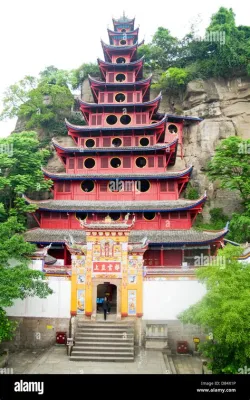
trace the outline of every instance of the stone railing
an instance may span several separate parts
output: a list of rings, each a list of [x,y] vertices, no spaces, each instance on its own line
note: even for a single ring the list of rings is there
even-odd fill
[[[143,268],[145,268],[145,271],[146,275],[160,275],[177,274],[193,275],[195,271],[198,268],[190,267],[179,267],[179,268],[158,266],[152,267],[147,266]]]

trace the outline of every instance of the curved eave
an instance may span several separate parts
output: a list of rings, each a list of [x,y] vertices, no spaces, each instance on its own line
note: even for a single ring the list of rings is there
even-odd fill
[[[121,202],[121,209],[114,209],[112,205],[113,201],[107,202],[103,202],[101,201],[89,208],[85,207],[81,208],[73,208],[73,205],[70,210],[70,208],[64,207],[59,209],[59,204],[57,209],[55,208],[46,207],[46,204],[55,202],[53,200],[47,201],[48,200],[42,201],[34,201],[23,195],[23,197],[27,204],[33,205],[37,206],[39,210],[44,211],[62,212],[73,213],[81,213],[79,212],[88,213],[94,212],[96,213],[111,212],[111,211],[118,212],[123,213],[121,212],[140,213],[145,211],[148,212],[169,212],[186,211],[194,209],[197,207],[202,205],[206,200],[207,196],[205,194],[203,197],[192,203],[188,206],[171,208],[166,207],[166,208],[153,207],[151,208],[143,208],[143,203],[139,201],[138,209],[132,208],[134,207],[123,209],[127,202]],[[108,207],[108,206],[110,202],[110,211]],[[106,204],[106,209],[105,207],[101,207]]]
[[[141,58],[135,61],[128,63],[113,63],[106,61],[103,60],[99,58],[97,60],[99,66],[116,68],[118,69],[122,69],[124,67],[131,67],[129,66],[135,67],[139,65],[144,63],[145,56],[142,56]]]
[[[221,233],[217,235],[219,236],[212,237],[211,239],[199,241],[192,241],[187,243],[186,241],[174,242],[158,242],[150,241],[149,245],[153,246],[157,246],[164,245],[164,247],[179,247],[184,246],[188,244],[188,246],[197,245],[201,245],[210,244],[219,240],[223,239],[224,237],[228,232],[227,228],[222,231],[219,232]],[[203,233],[206,233],[204,230]]]
[[[127,46],[122,46],[112,45],[108,44],[101,40],[102,47],[104,51],[109,50],[118,51],[118,52],[122,50],[122,51],[126,50],[127,51],[131,51],[135,49],[144,44],[144,40],[143,40],[140,42],[136,42],[135,44]]]
[[[79,100],[80,105],[81,105],[85,108],[97,108],[116,107],[120,108],[118,107],[124,108],[124,107],[128,108],[131,107],[133,108],[138,107],[151,106],[155,104],[156,104],[158,109],[159,105],[159,104],[162,99],[162,96],[161,91],[158,96],[154,99],[146,102],[140,103],[100,103],[102,104],[96,103],[89,103],[82,100]]]
[[[145,85],[149,85],[151,82],[152,78],[152,74],[147,78],[145,79],[140,81],[130,82],[118,83],[120,82],[109,83],[102,81],[100,81],[96,79],[89,75],[88,76],[88,77],[90,84],[95,84],[102,87],[103,86],[111,87],[115,86],[115,87],[119,86],[123,87],[128,86],[134,86]]]
[[[108,35],[122,35],[120,36],[124,35],[124,33],[127,35],[135,35],[137,34],[138,36],[139,31],[139,27],[137,28],[132,31],[123,32],[119,32],[112,30],[108,28],[107,31],[108,31]]]
[[[172,175],[162,174],[145,175],[131,174],[117,174],[117,176],[113,174],[112,177],[119,180],[119,179],[123,180],[127,179],[132,180],[130,179],[137,180],[145,179],[156,180],[170,180],[179,179],[191,176],[193,170],[193,166],[191,166],[181,171],[177,174]],[[101,176],[100,174],[96,175],[95,174],[91,175],[74,174],[72,175],[65,173],[55,173],[45,170],[47,169],[42,168],[42,171],[46,177],[56,180],[73,180],[77,181],[80,180],[99,180],[101,181],[110,179],[109,176]]]
[[[121,19],[118,19],[112,18],[112,22],[115,24],[119,25],[126,24],[134,24],[135,20],[135,18],[131,19],[126,19],[124,20],[120,18]]]
[[[187,121],[194,122],[199,122],[203,121],[203,118],[198,117],[186,116],[182,116],[171,114],[167,114],[169,120],[172,122],[171,120]]]
[[[124,152],[128,152],[132,153],[137,152],[151,152],[149,151],[155,152],[165,150],[176,144],[178,142],[178,138],[176,138],[173,142],[169,143],[162,144],[161,146],[154,146],[142,147],[138,146],[132,147],[123,147],[115,148],[117,147],[99,148],[84,148],[84,149],[80,147],[66,147],[60,146],[57,142],[52,139],[52,142],[55,148],[60,150],[65,153],[83,153],[81,154],[90,153],[105,153],[120,152],[120,153]]]
[[[74,125],[65,119],[65,123],[67,128],[68,129],[75,132],[100,131],[116,131],[133,130],[137,130],[154,129],[161,126],[165,124],[167,120],[167,115],[165,115],[165,117],[157,123],[148,125],[133,126],[113,127],[115,126],[107,127],[100,126],[98,127],[85,125],[83,126]]]

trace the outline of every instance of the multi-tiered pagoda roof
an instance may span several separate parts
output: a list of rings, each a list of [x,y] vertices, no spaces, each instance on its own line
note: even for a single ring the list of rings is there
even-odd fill
[[[69,233],[75,240],[85,241],[85,225],[80,223],[81,219],[88,220],[92,227],[99,224],[106,215],[119,224],[126,214],[132,222],[129,242],[139,243],[146,236],[150,247],[145,254],[145,263],[157,258],[156,265],[179,266],[185,259],[185,249],[192,251],[200,247],[214,252],[220,246],[227,229],[213,232],[207,231],[200,232],[192,228],[197,215],[201,213],[206,200],[206,194],[195,200],[184,199],[184,192],[193,170],[192,165],[178,170],[176,164],[177,156],[183,158],[183,129],[186,124],[200,123],[201,119],[197,117],[189,117],[159,112],[162,94],[150,99],[150,87],[153,76],[143,77],[144,57],[137,59],[137,49],[143,42],[138,41],[139,29],[134,28],[134,20],[124,16],[118,20],[113,19],[114,30],[108,29],[109,44],[101,41],[104,60],[98,59],[100,79],[89,76],[89,82],[93,97],[93,103],[80,99],[79,106],[85,121],[86,125],[76,125],[65,119],[68,134],[72,140],[71,144],[53,139],[52,143],[65,171],[61,173],[43,168],[44,178],[53,180],[52,199],[37,201],[25,197],[26,203],[38,205],[34,216],[39,226],[26,233],[27,240],[42,246],[49,243],[59,244],[64,247],[64,259],[67,259],[65,239]],[[123,184],[119,187],[112,187],[114,182]],[[161,256],[158,257],[159,246],[161,246]],[[134,183],[129,188],[127,183]]]

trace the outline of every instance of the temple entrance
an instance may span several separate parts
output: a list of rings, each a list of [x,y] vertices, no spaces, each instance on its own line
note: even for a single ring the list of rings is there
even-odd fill
[[[103,279],[94,278],[92,281],[92,313],[91,317],[93,320],[98,319],[98,320],[103,318],[103,312],[102,303],[105,296],[109,298],[110,304],[111,305],[110,310],[110,315],[111,319],[116,320],[116,319],[121,320],[121,289],[122,279],[110,279],[110,281]]]
[[[99,284],[97,287],[97,293],[96,306],[97,314],[102,313],[103,313],[102,302],[106,296],[110,304],[110,308],[109,313],[112,314],[116,314],[117,312],[117,286],[108,282],[107,283]]]

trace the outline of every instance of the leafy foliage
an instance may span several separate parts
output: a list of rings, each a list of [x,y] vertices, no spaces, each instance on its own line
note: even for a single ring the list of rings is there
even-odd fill
[[[68,112],[73,104],[74,98],[68,86],[70,73],[51,66],[40,73],[40,80],[33,77],[27,76],[22,80],[10,86],[4,94],[3,103],[4,107],[0,117],[1,120],[8,118],[18,117],[25,121],[26,121],[25,127],[27,129],[39,127],[49,130],[50,126],[57,122],[61,121],[65,112]]]
[[[209,366],[214,373],[237,373],[239,368],[249,364],[250,360],[250,299],[249,295],[250,279],[250,266],[239,262],[237,258],[242,252],[241,248],[228,245],[223,249],[218,252],[218,265],[211,265],[207,267],[199,268],[196,273],[199,281],[205,284],[207,291],[204,297],[197,303],[179,315],[179,319],[184,323],[189,323],[201,326],[208,333],[212,332],[213,336],[213,340],[200,345],[199,349],[207,357],[211,360]],[[219,260],[224,259],[223,265]]]
[[[155,34],[151,43],[143,46],[139,49],[139,55],[145,54],[145,67],[152,71],[163,70],[163,75],[160,81],[164,89],[165,83],[164,75],[169,68],[177,68],[184,69],[187,75],[185,81],[189,81],[193,79],[207,79],[213,77],[223,77],[225,78],[237,76],[241,74],[245,75],[250,73],[250,67],[249,63],[250,55],[250,28],[247,26],[241,26],[237,27],[235,23],[235,15],[232,9],[228,9],[221,7],[216,14],[212,15],[210,23],[206,30],[204,38],[197,37],[194,26],[191,27],[191,31],[180,40],[175,39],[166,28],[160,27]]]
[[[17,215],[19,220],[24,222],[24,213],[34,211],[35,207],[32,205],[26,205],[24,199],[19,196],[29,191],[38,191],[48,189],[52,183],[50,180],[45,180],[41,168],[45,163],[50,155],[49,151],[45,149],[40,149],[40,145],[37,136],[36,132],[23,132],[13,134],[6,138],[0,139],[0,146],[2,150],[0,153],[0,204],[2,203],[0,210],[0,220],[5,220],[9,215]]]
[[[212,181],[219,180],[221,187],[225,189],[238,190],[242,199],[244,204],[248,204],[250,200],[250,182],[249,178],[250,174],[250,160],[249,155],[246,149],[250,148],[250,140],[244,140],[239,137],[234,136],[226,139],[222,140],[216,150],[214,157],[208,165],[208,175]]]
[[[29,296],[37,296],[41,298],[45,298],[52,292],[47,283],[43,281],[44,277],[44,273],[27,268],[30,261],[28,257],[35,250],[35,246],[26,242],[21,234],[25,229],[23,225],[18,221],[17,217],[12,216],[6,221],[0,224],[0,342],[11,338],[15,325],[9,321],[3,308],[13,305],[13,301],[16,299],[23,299]]]
[[[71,71],[71,76],[70,81],[73,89],[76,89],[80,87],[82,83],[88,76],[88,75],[99,76],[100,72],[98,64],[92,63],[85,63],[80,66],[80,67],[76,69]]]

